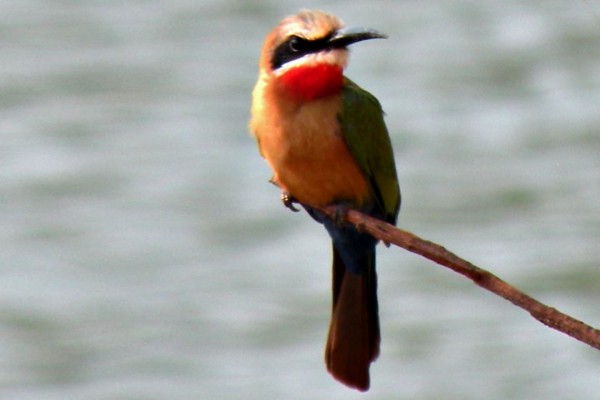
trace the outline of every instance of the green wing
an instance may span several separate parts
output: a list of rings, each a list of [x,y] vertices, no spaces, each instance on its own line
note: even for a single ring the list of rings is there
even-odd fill
[[[399,210],[401,200],[392,147],[387,129],[383,119],[383,112],[380,104],[376,98],[347,78],[345,79],[342,97],[343,109],[340,119],[344,138],[352,154],[370,183],[375,199],[376,206],[385,217],[386,221],[395,224]]]

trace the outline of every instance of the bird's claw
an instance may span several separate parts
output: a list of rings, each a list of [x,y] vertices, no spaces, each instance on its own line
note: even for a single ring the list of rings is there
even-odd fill
[[[294,203],[297,203],[296,199],[293,198],[290,194],[286,192],[282,192],[281,195],[281,199],[285,207],[289,209],[294,212],[298,212],[301,210],[294,206]]]
[[[346,204],[342,203],[335,205],[335,212],[333,220],[336,226],[340,228],[345,226],[347,224],[346,221],[346,217],[350,208],[350,206]]]

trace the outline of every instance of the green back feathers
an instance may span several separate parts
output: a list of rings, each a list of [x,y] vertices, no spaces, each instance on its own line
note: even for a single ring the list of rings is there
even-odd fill
[[[395,224],[399,210],[401,200],[392,147],[387,129],[383,119],[383,112],[380,104],[376,98],[345,77],[342,96],[343,110],[340,120],[344,138],[353,156],[370,183],[376,206],[385,216],[386,221]]]

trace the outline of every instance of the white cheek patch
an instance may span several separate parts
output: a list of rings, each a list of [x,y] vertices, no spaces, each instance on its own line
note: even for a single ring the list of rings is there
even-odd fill
[[[297,59],[287,62],[275,71],[275,76],[281,76],[291,69],[296,67],[303,66],[329,65],[337,65],[343,69],[346,67],[348,59],[348,49],[332,49],[334,50],[321,51],[317,53],[311,53]]]

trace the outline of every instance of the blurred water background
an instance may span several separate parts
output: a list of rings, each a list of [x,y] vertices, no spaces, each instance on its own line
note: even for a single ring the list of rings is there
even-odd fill
[[[146,0],[128,1],[21,0],[0,2],[0,399],[499,399],[592,399],[600,397],[600,352],[544,327],[519,309],[423,259],[401,250],[380,248],[378,256],[383,347],[380,359],[372,367],[372,391],[361,395],[337,383],[324,371],[323,350],[330,308],[330,245],[324,230],[304,214],[292,214],[281,206],[276,188],[266,183],[270,173],[247,132],[250,96],[263,37],[284,16],[304,7],[325,9],[342,17],[349,25],[368,26],[387,33],[390,39],[355,45],[347,74],[382,100],[394,144],[404,200],[399,225],[465,256],[543,301],[593,325],[600,326],[600,1],[320,1]]]

